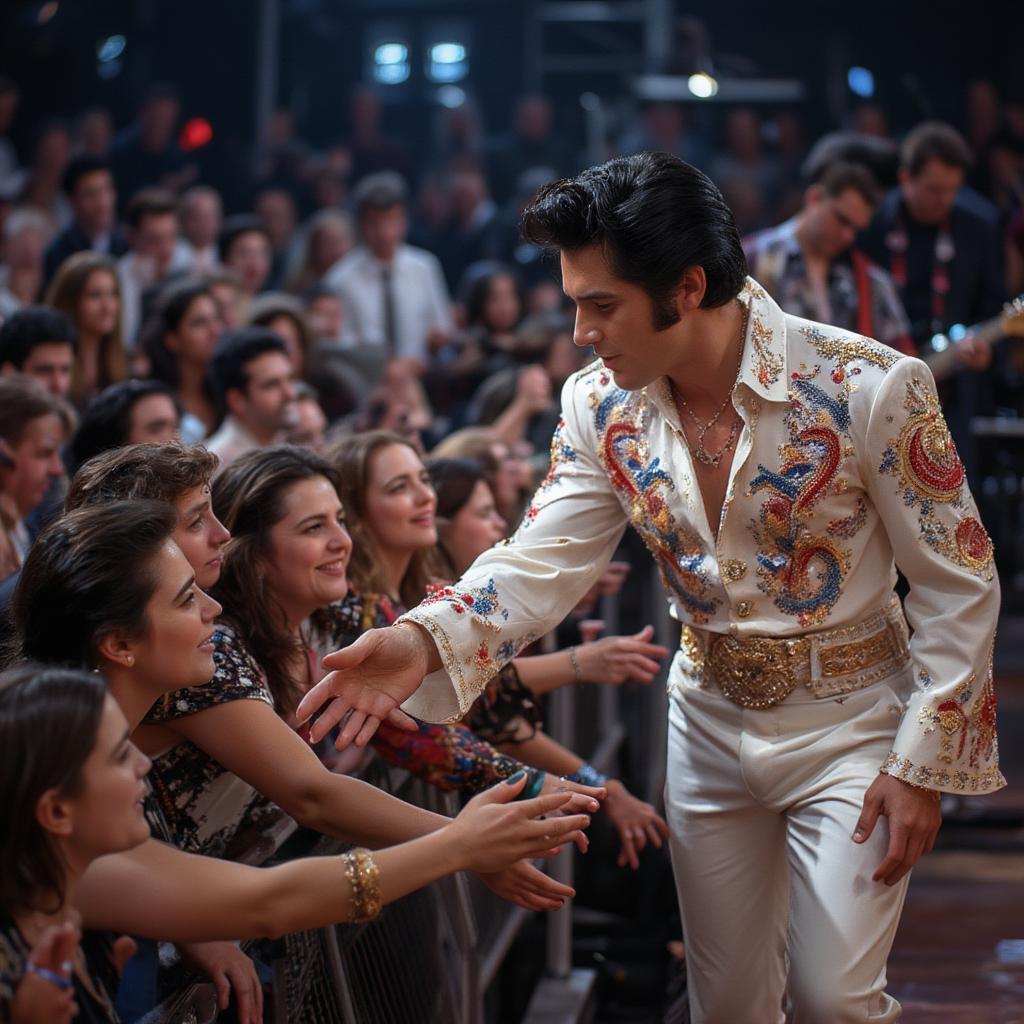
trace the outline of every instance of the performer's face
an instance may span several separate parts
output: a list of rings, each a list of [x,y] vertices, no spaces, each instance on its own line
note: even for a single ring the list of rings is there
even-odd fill
[[[639,390],[670,371],[684,355],[687,326],[684,318],[662,330],[656,327],[654,301],[640,286],[616,276],[608,264],[600,245],[595,244],[573,251],[561,251],[562,290],[577,305],[573,342],[580,347],[591,346],[614,376],[617,385],[626,390]]]

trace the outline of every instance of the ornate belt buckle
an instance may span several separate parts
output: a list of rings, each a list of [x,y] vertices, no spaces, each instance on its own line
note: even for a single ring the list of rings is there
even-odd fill
[[[793,658],[801,653],[803,649],[799,642],[755,637],[742,639],[728,634],[714,638],[709,654],[709,661],[713,670],[715,682],[725,697],[739,706],[750,709],[763,709],[781,702],[795,689],[796,673]]]

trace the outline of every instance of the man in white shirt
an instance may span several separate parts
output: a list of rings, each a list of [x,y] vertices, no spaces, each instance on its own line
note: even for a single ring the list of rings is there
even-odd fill
[[[999,605],[992,546],[980,522],[925,364],[860,335],[787,315],[746,272],[735,223],[716,186],[696,169],[669,155],[647,153],[614,161],[545,187],[523,214],[527,240],[560,253],[564,291],[577,303],[576,344],[593,346],[600,360],[567,381],[548,474],[511,542],[489,550],[451,587],[440,590],[389,628],[371,631],[323,663],[334,671],[297,708],[300,721],[334,696],[310,733],[315,742],[349,712],[337,742],[366,742],[385,715],[400,723],[398,704],[426,720],[455,720],[521,647],[555,627],[604,570],[628,524],[637,530],[652,554],[683,636],[670,670],[666,815],[686,941],[691,1014],[695,1024],[782,1024],[787,988],[796,1020],[825,1024],[896,1021],[901,1007],[886,992],[886,965],[913,865],[931,849],[940,825],[940,793],[987,793],[1000,788],[991,656]],[[897,561],[910,585],[904,613],[894,595]]]
[[[438,260],[431,253],[406,244],[408,191],[403,179],[395,172],[380,172],[362,179],[355,191],[361,243],[327,272],[326,283],[337,291],[346,309],[343,342],[346,347],[379,346],[385,357],[411,359],[425,365],[430,352],[450,338],[454,328],[450,300]]]
[[[217,190],[209,186],[198,185],[190,188],[181,196],[179,207],[181,234],[177,247],[182,262],[188,265],[190,272],[199,275],[212,274],[220,268],[218,241],[223,222],[223,207],[221,197]]]

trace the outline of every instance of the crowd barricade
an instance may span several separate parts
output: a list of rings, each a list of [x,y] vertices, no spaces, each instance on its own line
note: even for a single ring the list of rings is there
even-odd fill
[[[486,1024],[485,997],[515,940],[532,913],[501,900],[474,877],[462,874],[444,879],[387,906],[375,922],[297,933],[275,943],[272,1020],[307,1024]],[[566,686],[549,695],[545,729],[553,738],[585,755],[599,771],[614,771],[624,742],[640,755],[633,765],[636,788],[658,803],[664,769],[665,689],[661,678],[648,686]],[[376,760],[360,776],[413,804],[451,816],[459,810],[459,795],[440,791]],[[572,907],[570,901],[560,910],[545,914],[547,937],[545,972],[548,979],[567,979],[572,971]],[[216,1020],[216,1007],[209,984],[194,984],[163,1005],[162,1024],[202,1024]],[[635,620],[654,621],[657,641],[673,649],[679,634],[671,627],[657,575],[650,569],[632,590],[643,595]],[[623,624],[618,596],[603,597],[599,613],[608,636],[638,628],[632,620]],[[551,876],[572,885],[574,851],[570,847],[544,867]],[[344,844],[323,837],[310,852],[315,856],[344,852]],[[545,652],[557,649],[553,632],[541,642]],[[642,574],[651,564],[634,565],[633,574]]]

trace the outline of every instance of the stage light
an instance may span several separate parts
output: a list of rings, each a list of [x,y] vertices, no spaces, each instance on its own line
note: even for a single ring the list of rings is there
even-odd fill
[[[37,15],[37,24],[44,25],[51,21],[58,13],[59,3],[54,0],[51,0],[41,5]]]
[[[393,85],[406,81],[410,76],[409,53],[408,47],[403,43],[390,41],[378,44],[373,50],[373,76],[376,81],[382,84]]]
[[[124,53],[126,46],[126,37],[123,35],[113,35],[102,41],[97,47],[97,58],[99,62],[104,64],[115,61]]]
[[[849,89],[856,95],[862,98],[871,98],[875,91],[875,83],[873,74],[869,69],[855,65],[848,70],[847,81]]]
[[[465,78],[469,71],[468,50],[464,44],[451,41],[443,41],[434,44],[429,48],[426,72],[429,80],[440,83],[452,83]]]
[[[213,138],[213,131],[211,123],[207,119],[200,117],[189,119],[182,127],[179,139],[179,145],[182,150],[187,152],[199,149],[209,144]]]
[[[449,109],[456,109],[464,105],[466,101],[466,93],[460,87],[452,85],[445,85],[440,88],[437,93],[437,98],[440,104]]]
[[[690,76],[687,81],[688,88],[692,95],[699,99],[707,99],[713,97],[717,94],[719,88],[718,83],[715,78],[704,72],[699,72]]]

